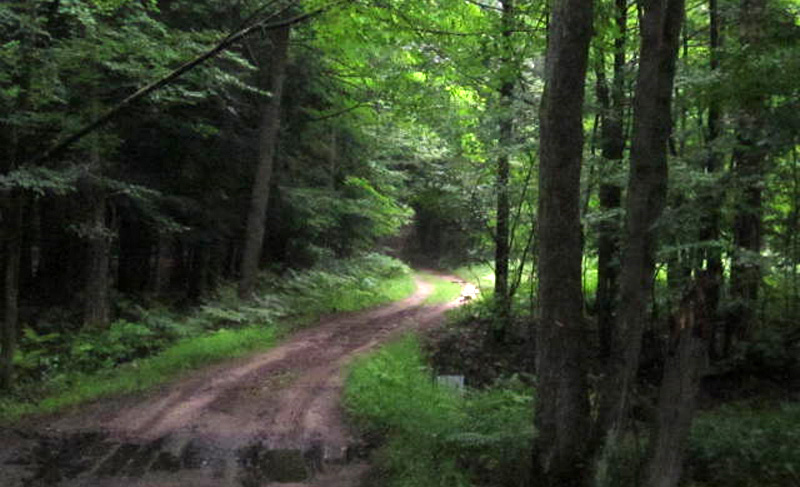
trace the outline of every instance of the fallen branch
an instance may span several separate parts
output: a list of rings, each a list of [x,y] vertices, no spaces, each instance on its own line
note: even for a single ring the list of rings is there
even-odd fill
[[[337,2],[311,12],[280,21],[272,22],[268,19],[261,21],[228,36],[209,51],[182,65],[164,77],[145,86],[124,99],[101,116],[90,122],[73,134],[65,138],[43,154],[33,159],[32,163],[42,163],[54,157],[82,138],[91,133],[111,120],[132,103],[169,84],[196,67],[215,57],[242,39],[256,32],[276,29],[301,23],[323,13],[341,2]]]

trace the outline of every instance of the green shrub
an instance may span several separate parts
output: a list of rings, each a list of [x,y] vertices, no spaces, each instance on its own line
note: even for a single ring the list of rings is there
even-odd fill
[[[689,473],[692,478],[708,486],[745,487],[800,486],[800,404],[787,404],[772,410],[755,410],[742,405],[725,406],[716,411],[699,415],[695,420],[692,432],[689,453]]]
[[[169,341],[168,337],[160,336],[152,329],[142,324],[120,320],[111,324],[108,330],[102,333],[94,332],[83,332],[71,343],[69,360],[73,371],[90,372],[98,369],[111,368],[119,364],[150,355],[164,348]]]
[[[382,480],[393,487],[468,486],[477,481],[485,485],[518,485],[527,472],[530,442],[532,438],[532,392],[515,379],[485,390],[460,392],[450,387],[437,385],[424,361],[418,340],[408,336],[353,364],[345,387],[345,405],[354,423],[367,437],[384,445],[378,455],[378,463],[386,478]]]

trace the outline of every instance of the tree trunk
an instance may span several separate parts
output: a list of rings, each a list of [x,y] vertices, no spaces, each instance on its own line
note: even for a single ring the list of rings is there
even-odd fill
[[[509,324],[511,311],[509,287],[510,229],[509,177],[510,173],[509,158],[510,147],[513,142],[513,127],[512,102],[515,72],[511,40],[514,18],[514,0],[501,0],[503,12],[502,17],[503,56],[500,67],[501,81],[499,92],[499,129],[498,146],[499,154],[497,162],[496,189],[497,205],[496,209],[497,225],[495,235],[495,276],[494,297],[497,308],[497,323],[495,329],[495,338],[501,342],[505,340],[505,332]]]
[[[535,485],[554,486],[578,486],[586,482],[586,434],[589,424],[589,410],[586,375],[581,270],[580,178],[583,144],[583,104],[589,42],[592,34],[593,10],[592,0],[559,0],[554,2],[548,33],[545,85],[540,114],[540,154],[538,219],[539,231],[539,283],[540,317],[536,332],[536,368],[538,382],[535,421],[538,434],[534,445],[532,478]]]
[[[100,188],[91,188],[89,198],[90,209],[89,222],[90,230],[88,246],[87,269],[84,309],[84,325],[92,329],[104,329],[108,327],[111,321],[110,298],[109,290],[110,286],[110,271],[109,267],[110,247],[109,231],[106,225],[106,202],[105,191]]]
[[[715,337],[721,286],[724,278],[721,250],[716,246],[710,246],[710,242],[717,242],[720,238],[720,209],[722,205],[723,195],[710,188],[709,195],[704,202],[703,206],[705,214],[702,220],[702,226],[700,240],[707,243],[704,252],[704,269],[710,280],[706,298],[711,315],[712,330],[710,330],[709,351],[712,358],[716,358],[718,354]],[[707,125],[708,135],[707,140],[708,152],[705,169],[708,175],[712,175],[720,171],[720,157],[714,146],[721,134],[721,105],[718,99],[712,95],[709,107]],[[720,50],[722,46],[721,31],[721,23],[718,0],[709,0],[710,66],[712,73],[719,69],[720,55]]]
[[[5,258],[4,281],[4,312],[1,342],[2,350],[0,357],[0,389],[6,390],[13,386],[13,359],[17,344],[19,313],[19,268],[21,248],[22,218],[22,196],[13,192],[7,199],[7,205],[10,222],[4,223],[5,242],[4,249]]]
[[[129,208],[120,215],[118,271],[117,286],[122,293],[139,294],[147,291],[154,270],[153,259],[154,249],[157,245],[154,241],[154,232],[142,221],[141,217]]]
[[[626,237],[620,276],[620,303],[617,324],[612,340],[612,355],[602,394],[599,427],[605,441],[602,460],[612,461],[627,418],[630,396],[635,386],[644,329],[647,321],[655,266],[656,234],[655,227],[664,207],[667,193],[667,144],[671,129],[671,101],[680,31],[684,15],[684,0],[641,0],[642,13],[641,24],[640,66],[635,90],[631,158],[626,209]]]
[[[109,286],[110,288],[110,248],[111,242],[106,222],[107,201],[106,190],[101,184],[90,180],[88,184],[87,195],[89,209],[87,225],[89,229],[87,251],[86,284],[84,296],[84,325],[92,329],[106,329],[110,325],[111,317]],[[93,171],[100,175],[104,173],[103,163],[99,145],[98,133],[93,133],[91,141],[91,145],[89,158]],[[100,103],[95,96],[91,103],[91,111],[94,117],[100,111]]]
[[[615,22],[618,29],[617,36],[614,42],[614,58],[612,88],[609,98],[605,80],[605,73],[598,77],[598,97],[602,107],[601,130],[601,151],[607,175],[615,173],[624,159],[625,139],[623,122],[625,114],[624,71],[627,28],[627,0],[615,0]],[[596,295],[596,304],[601,356],[606,359],[610,356],[618,290],[620,217],[605,217],[598,227],[598,281]],[[612,212],[620,208],[622,191],[620,186],[612,182],[605,177],[599,188],[599,200],[601,211]]]
[[[744,339],[754,324],[761,278],[760,259],[762,240],[762,188],[767,152],[764,141],[765,96],[759,92],[744,95],[737,119],[737,132],[738,146],[734,153],[734,175],[742,189],[736,200],[736,206],[733,226],[734,250],[732,262],[730,291],[732,299],[737,305],[727,320],[725,355],[730,355],[732,343],[736,339]],[[742,0],[740,14],[741,42],[748,48],[757,50],[763,40],[766,4],[766,0]]]
[[[684,298],[674,320],[670,347],[666,361],[659,397],[658,408],[643,487],[676,487],[681,477],[684,455],[695,409],[695,401],[701,379],[707,364],[708,337],[711,328],[709,303],[706,298],[706,293],[711,282],[705,277],[698,280]]]
[[[284,26],[271,32],[272,48],[272,56],[269,68],[269,89],[272,95],[271,99],[265,104],[259,132],[259,157],[253,187],[250,208],[248,213],[239,287],[239,295],[244,298],[249,296],[254,290],[263,245],[266,223],[265,219],[280,124],[281,106],[288,54],[290,27]],[[262,72],[266,70],[266,65],[262,62],[261,68]]]

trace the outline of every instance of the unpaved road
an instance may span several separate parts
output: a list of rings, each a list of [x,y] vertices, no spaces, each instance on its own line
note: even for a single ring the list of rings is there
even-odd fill
[[[432,286],[419,280],[416,293],[408,299],[367,311],[335,315],[322,320],[318,325],[294,334],[277,347],[257,355],[204,369],[144,395],[104,400],[50,420],[40,420],[12,431],[0,431],[0,487],[76,486],[199,487],[259,487],[271,485],[289,487],[356,487],[368,467],[359,456],[355,440],[345,426],[340,401],[343,383],[343,366],[359,355],[403,331],[430,327],[438,323],[446,310],[458,305],[459,301],[433,307],[422,305]]]

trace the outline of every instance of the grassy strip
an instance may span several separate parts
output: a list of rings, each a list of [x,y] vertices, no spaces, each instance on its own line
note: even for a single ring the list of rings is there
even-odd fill
[[[91,374],[76,373],[62,376],[47,386],[53,393],[36,402],[28,402],[16,400],[7,400],[0,402],[0,422],[12,422],[25,415],[51,413],[107,396],[142,391],[172,379],[187,371],[206,365],[243,355],[251,351],[269,348],[276,343],[277,327],[251,326],[236,330],[222,329],[208,335],[184,339],[158,355],[129,363],[115,369],[105,370]]]
[[[532,391],[514,380],[495,388],[461,393],[451,387],[437,384],[425,362],[417,338],[409,336],[357,361],[352,366],[345,386],[345,405],[353,422],[363,434],[380,441],[383,445],[377,456],[378,474],[382,476],[379,484],[391,487],[416,487],[490,485],[516,485],[528,474],[530,442],[533,436],[532,421]]]
[[[339,311],[355,311],[384,304],[403,299],[411,295],[415,291],[416,287],[414,280],[410,274],[403,275],[378,281],[373,288],[368,291],[359,291],[355,292],[351,289],[341,288],[334,290],[332,298],[328,307],[324,312]]]
[[[448,303],[455,300],[461,295],[462,289],[461,284],[428,272],[418,271],[417,276],[434,287],[433,292],[425,299],[424,304],[431,306]]]
[[[338,275],[338,270],[314,270],[292,275],[278,286],[279,290],[264,291],[254,302],[243,302],[235,298],[235,289],[221,289],[219,298],[202,307],[179,323],[161,318],[158,325],[179,329],[185,336],[152,356],[90,372],[72,371],[58,374],[47,382],[34,384],[20,391],[18,395],[0,399],[0,423],[12,423],[25,415],[50,413],[108,396],[142,391],[174,379],[187,371],[256,351],[262,351],[272,347],[289,329],[315,321],[322,314],[339,311],[354,311],[401,299],[413,293],[415,286],[411,273],[406,267],[394,261],[390,272],[386,272],[384,258],[371,256],[364,261],[375,268],[356,273]],[[137,324],[132,329],[152,333],[143,325]]]

